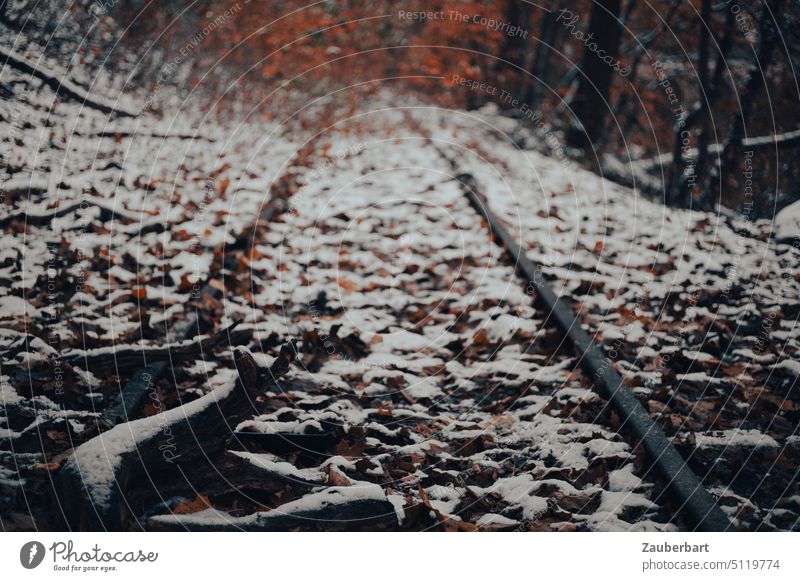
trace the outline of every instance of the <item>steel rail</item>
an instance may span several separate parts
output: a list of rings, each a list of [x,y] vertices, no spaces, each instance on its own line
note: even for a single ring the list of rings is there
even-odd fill
[[[633,393],[626,385],[601,348],[582,327],[571,307],[555,293],[544,279],[541,269],[529,259],[524,251],[490,209],[481,194],[474,176],[463,171],[455,176],[473,208],[485,219],[490,233],[502,247],[512,262],[517,274],[536,289],[535,297],[540,307],[549,310],[557,325],[566,335],[579,357],[581,366],[593,377],[597,378],[597,383],[620,416],[622,425],[635,437],[635,446],[641,445],[677,506],[679,514],[685,518],[694,530],[710,532],[732,530],[731,523],[714,498],[704,487],[701,481],[686,463],[662,430],[652,419]],[[458,164],[439,149],[440,154],[457,170]]]

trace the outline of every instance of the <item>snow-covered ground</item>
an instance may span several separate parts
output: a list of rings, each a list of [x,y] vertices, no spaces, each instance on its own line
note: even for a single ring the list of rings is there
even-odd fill
[[[193,115],[115,119],[54,97],[40,81],[4,68],[0,136],[9,171],[4,178],[0,251],[0,366],[0,517],[5,528],[30,528],[50,481],[72,448],[109,427],[98,420],[140,364],[113,359],[120,346],[162,346],[173,326],[195,308],[208,332],[242,319],[239,329],[253,332],[247,347],[269,359],[290,336],[300,338],[301,359],[237,429],[258,434],[333,434],[336,443],[322,453],[229,449],[262,471],[265,481],[286,483],[279,494],[255,500],[231,483],[231,491],[187,511],[185,498],[169,499],[149,512],[155,525],[248,528],[287,512],[308,514],[353,499],[390,502],[400,529],[675,530],[659,485],[617,430],[618,421],[520,282],[463,194],[442,149],[477,179],[489,203],[602,345],[622,374],[740,528],[798,528],[798,399],[796,393],[798,330],[797,246],[769,238],[769,226],[663,207],[561,160],[517,147],[506,136],[520,128],[490,109],[477,113],[373,104],[361,114],[313,138],[308,159],[298,155],[310,136],[280,123],[253,118],[241,124]],[[235,372],[231,350],[224,347],[190,362],[177,362],[154,390],[145,415],[155,415],[229,385]],[[301,185],[288,193],[288,210],[260,228],[252,253],[225,251],[245,231],[274,192],[273,181],[288,173]],[[226,290],[221,301],[190,302],[205,279]],[[113,363],[103,369],[79,362],[105,353]]]
[[[797,468],[800,452],[797,446],[798,424],[797,373],[800,303],[798,230],[786,229],[787,215],[779,217],[780,240],[771,236],[777,228],[767,220],[753,223],[720,215],[667,208],[572,165],[569,161],[518,149],[507,136],[520,130],[490,109],[476,115],[420,109],[416,114],[434,138],[459,154],[460,163],[482,183],[491,208],[502,217],[548,276],[555,290],[572,302],[587,329],[601,342],[621,373],[680,446],[697,473],[711,483],[719,478],[725,485],[715,487],[737,525],[751,526],[763,519],[775,525],[773,514],[781,514],[783,527],[797,527]],[[724,445],[707,455],[701,443],[720,427]],[[531,132],[528,141],[548,139],[547,127]],[[749,497],[754,510],[736,500],[737,495]]]

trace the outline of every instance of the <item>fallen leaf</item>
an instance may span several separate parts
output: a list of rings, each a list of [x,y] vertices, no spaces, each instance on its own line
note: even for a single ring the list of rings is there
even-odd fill
[[[198,512],[211,508],[211,504],[209,500],[206,496],[200,495],[193,500],[189,501],[185,501],[181,503],[173,509],[173,513],[178,514],[186,514]]]
[[[359,288],[357,284],[347,279],[340,278],[338,281],[339,286],[347,293],[355,292]]]

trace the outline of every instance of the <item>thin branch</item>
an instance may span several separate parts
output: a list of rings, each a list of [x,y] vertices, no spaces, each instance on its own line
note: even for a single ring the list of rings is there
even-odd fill
[[[0,46],[0,59],[3,59],[3,64],[14,68],[24,73],[37,77],[53,89],[56,93],[70,98],[86,106],[108,114],[114,114],[127,117],[137,117],[139,113],[100,96],[92,95],[82,88],[58,72],[50,70],[38,63],[33,62],[22,55],[15,54]]]

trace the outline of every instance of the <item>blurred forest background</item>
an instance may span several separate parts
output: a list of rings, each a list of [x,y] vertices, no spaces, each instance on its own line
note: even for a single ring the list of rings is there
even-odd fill
[[[355,2],[208,0],[156,2],[141,0],[19,0],[2,2],[0,24],[17,32],[15,50],[44,55],[63,66],[79,64],[109,78],[116,88],[145,94],[143,108],[160,115],[169,105],[167,95],[191,95],[195,104],[203,97],[222,111],[257,105],[258,114],[285,117],[318,96],[334,103],[343,113],[356,108],[377,91],[412,95],[440,106],[473,109],[493,103],[541,135],[552,152],[576,159],[595,171],[675,206],[711,209],[720,204],[751,219],[768,218],[799,197],[800,93],[794,65],[800,64],[800,1],[672,0],[521,1]],[[415,11],[439,12],[441,17],[408,14]]]

